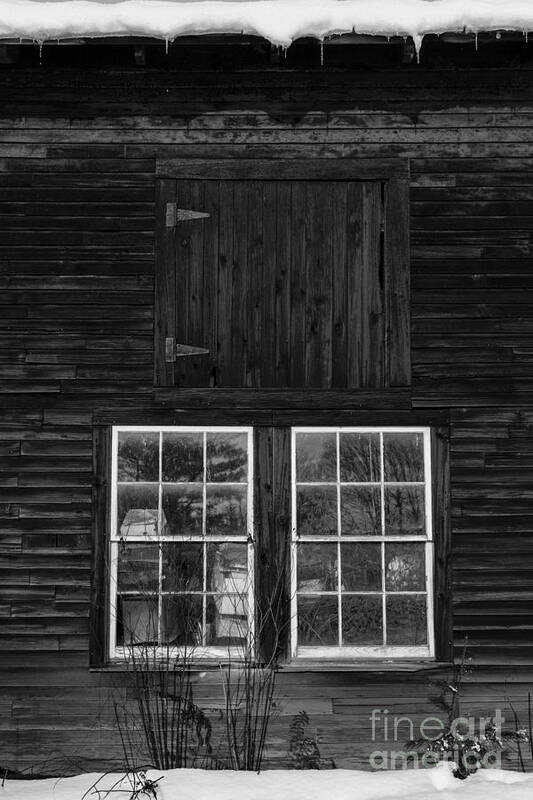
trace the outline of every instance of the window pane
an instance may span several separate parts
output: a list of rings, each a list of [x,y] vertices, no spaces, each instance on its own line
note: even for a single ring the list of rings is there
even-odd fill
[[[365,487],[341,486],[341,516],[342,534],[347,535],[381,535],[382,531],[381,520],[381,491],[379,487]]]
[[[333,481],[337,480],[337,458],[336,437],[335,433],[320,433],[296,433],[296,480],[300,482]]]
[[[118,432],[118,481],[159,481],[159,433]]]
[[[162,591],[203,591],[203,544],[199,542],[163,542],[162,546]]]
[[[121,485],[116,488],[118,493],[117,504],[117,536],[123,539],[144,538],[156,538],[158,534],[158,486]]]
[[[384,433],[383,437],[384,455],[384,480],[396,482],[424,481],[424,442],[422,433]]]
[[[378,433],[340,432],[340,480],[344,482],[380,482],[380,437]]]
[[[425,545],[421,543],[411,542],[404,543],[392,542],[385,545],[385,567],[386,591],[425,591]]]
[[[343,644],[355,646],[374,645],[381,645],[383,641],[382,601],[381,596],[343,596],[342,601],[342,624]]]
[[[338,602],[336,597],[326,596],[304,596],[298,596],[298,642],[300,646],[338,645]]]
[[[382,587],[381,544],[351,543],[341,545],[342,591],[371,591],[376,590],[381,591]]]
[[[119,592],[127,591],[146,592],[158,591],[159,583],[159,544],[120,544],[118,548],[117,586]]]
[[[336,487],[297,487],[297,528],[299,536],[327,536],[332,535],[337,536],[337,492]]]
[[[219,594],[207,597],[207,645],[229,645],[242,643],[248,632],[248,610],[247,597],[240,594]]]
[[[338,591],[337,545],[328,543],[310,543],[306,544],[299,544],[297,548],[297,591],[303,592]]]
[[[208,486],[206,488],[206,531],[207,535],[230,536],[247,536],[247,496],[246,487],[233,487]]]
[[[243,482],[247,481],[248,438],[246,433],[207,433],[206,450],[207,463],[206,468],[206,478],[208,482]]]
[[[118,603],[117,640],[117,645],[132,645],[153,644],[157,643],[158,617],[158,602],[157,598],[121,596]]]
[[[161,643],[176,646],[197,646],[202,644],[202,637],[203,601],[201,596],[184,594],[186,595],[166,595],[162,597]]]
[[[162,480],[169,482],[203,482],[203,433],[185,432],[182,433],[163,433],[162,472]]]
[[[203,493],[201,486],[165,485],[163,489],[162,496],[163,512],[166,520],[166,534],[171,535],[177,535],[202,536]]]
[[[408,487],[385,487],[385,535],[423,535],[425,531],[425,523],[424,486]]]
[[[244,596],[247,592],[249,584],[248,575],[248,549],[246,544],[212,542],[207,544],[207,591],[217,591],[238,593]]]
[[[387,619],[387,644],[403,646],[423,645],[427,643],[427,629],[426,596],[422,595],[409,596],[393,595],[386,598]]]

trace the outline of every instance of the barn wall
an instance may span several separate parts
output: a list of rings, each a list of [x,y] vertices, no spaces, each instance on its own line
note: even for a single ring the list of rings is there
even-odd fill
[[[528,75],[509,71],[427,72],[420,68],[405,72],[349,75],[258,73],[182,76],[153,72],[99,72],[7,71],[0,76],[0,321],[1,493],[0,588],[2,767],[29,767],[48,773],[106,763],[119,751],[113,728],[111,691],[116,675],[88,670],[88,624],[91,553],[92,415],[99,408],[151,409],[155,186],[156,159],[168,157],[409,157],[411,168],[411,207],[413,407],[450,411],[455,638],[459,652],[466,633],[475,670],[467,679],[466,698],[473,713],[492,712],[512,697],[520,708],[533,675],[532,609],[533,499],[533,326],[531,240],[533,233],[533,99]],[[272,732],[272,755],[284,762],[291,714],[304,708],[320,731],[323,756],[334,755],[338,766],[368,766],[371,708],[419,717],[440,712],[438,679],[448,673],[388,671],[383,674],[328,670],[326,674],[289,672],[282,677],[282,692],[291,698]],[[196,694],[208,708],[219,691],[208,676]]]

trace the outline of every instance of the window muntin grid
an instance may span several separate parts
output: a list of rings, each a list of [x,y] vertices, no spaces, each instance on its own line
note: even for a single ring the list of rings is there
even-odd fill
[[[324,657],[433,657],[432,577],[433,569],[430,456],[430,432],[428,428],[327,427],[299,427],[292,430],[291,640],[293,656]]]
[[[112,482],[110,535],[110,655],[117,658],[126,655],[133,645],[148,645],[155,650],[189,648],[198,657],[223,655],[243,644],[253,629],[253,474],[252,429],[246,427],[191,426],[116,426],[112,434]]]

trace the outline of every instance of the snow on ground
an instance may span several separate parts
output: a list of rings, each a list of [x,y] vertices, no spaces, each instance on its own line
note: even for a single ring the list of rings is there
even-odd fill
[[[533,30],[533,3],[529,0],[382,0],[373,3],[368,0],[203,0],[124,0],[112,3],[95,0],[67,0],[46,2],[30,0],[0,0],[0,38],[27,38],[39,41],[58,38],[92,36],[150,36],[170,40],[179,35],[215,33],[243,33],[262,36],[279,45],[287,46],[298,37],[313,36],[321,39],[330,34],[352,32],[375,35],[411,35],[418,47],[424,34],[456,31]]]
[[[196,770],[174,770],[163,773],[150,771],[147,777],[154,779],[163,774],[158,784],[157,800],[274,800],[382,800],[395,800],[402,797],[411,800],[533,800],[533,776],[515,772],[492,769],[483,770],[463,781],[453,778],[448,764],[442,764],[432,769],[382,772],[370,772],[346,770],[307,771],[291,770],[269,770],[261,773]],[[81,800],[84,794],[101,776],[95,773],[70,778],[29,781],[7,780],[0,790],[0,800]],[[110,788],[116,781],[116,776],[109,775],[97,785],[99,789]],[[128,793],[113,792],[109,798],[128,797]],[[100,800],[97,792],[87,795],[86,800]]]

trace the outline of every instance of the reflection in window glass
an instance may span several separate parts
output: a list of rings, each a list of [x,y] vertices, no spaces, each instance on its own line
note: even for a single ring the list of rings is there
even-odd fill
[[[386,599],[387,627],[387,639],[389,644],[408,646],[422,645],[427,643],[427,603],[424,595],[389,595]]]
[[[383,613],[381,597],[370,595],[345,595],[342,599],[342,644],[356,646],[380,645],[383,640]]]
[[[153,486],[124,484],[118,486],[117,509],[117,524],[119,538],[124,540],[141,539],[155,539],[159,536],[158,497],[158,486]]]
[[[114,433],[114,453],[113,500],[115,510],[110,554],[114,565],[112,612],[114,620],[112,635],[116,646],[147,645],[181,647],[224,647],[245,641],[248,632],[249,594],[251,587],[251,486],[249,482],[251,451],[251,430],[239,428],[226,429],[172,428],[138,430],[117,428]]]
[[[248,459],[247,448],[247,433],[231,433],[225,432],[223,433],[207,433],[206,438],[206,465],[207,481],[212,482],[245,482],[247,478],[247,463]]]
[[[425,499],[423,486],[407,487],[389,487],[385,486],[385,531],[387,535],[423,535],[425,531]]]
[[[408,432],[396,433],[383,433],[384,481],[389,482],[424,482],[424,441],[423,434],[419,432]]]
[[[166,541],[161,544],[162,554],[162,591],[177,592],[201,592],[203,587],[203,543],[194,541],[188,541],[170,542]]]
[[[195,486],[165,484],[162,488],[162,506],[166,524],[166,533],[170,536],[188,535],[189,536],[202,535],[204,515],[203,486]]]
[[[208,486],[206,490],[206,531],[208,535],[214,535],[226,537],[233,536],[245,536],[247,520],[247,497],[246,486]]]
[[[337,519],[338,514],[337,503],[337,493],[335,487],[307,486],[297,487],[297,511],[298,529],[300,536],[319,536],[336,535],[338,526]]]
[[[158,591],[159,579],[159,564],[160,556],[158,544],[138,543],[121,543],[118,548],[118,568],[117,572],[118,592],[123,593],[129,592],[140,593],[150,593]]]
[[[248,549],[245,544],[237,543],[218,542],[206,544],[207,591],[244,594],[248,579]]]
[[[298,641],[303,645],[315,646],[320,645],[335,645],[338,641],[338,605],[336,597],[322,596],[298,596],[297,616],[298,620]]]
[[[159,435],[155,433],[120,432],[118,440],[118,452],[117,456],[118,466],[118,481],[149,482],[158,480],[159,464]]]
[[[385,585],[387,590],[396,592],[407,591],[425,591],[425,545],[418,542],[388,542],[385,546]]]
[[[193,647],[202,644],[203,628],[203,604],[201,595],[181,594],[163,594],[161,601],[162,605],[160,631],[160,643],[178,647],[188,646]]]
[[[208,596],[207,601],[207,614],[208,624],[206,645],[211,646],[228,646],[241,644],[246,638],[248,634],[248,609],[247,598],[240,595],[221,594]]]
[[[293,641],[295,654],[317,653],[326,656],[329,648],[373,656],[386,655],[430,655],[428,601],[431,584],[431,526],[427,480],[429,444],[429,431],[425,429],[381,429],[330,428],[321,430],[294,429],[293,438],[295,473],[293,477],[293,589],[296,596],[293,602]]]
[[[382,569],[381,544],[371,544],[356,542],[349,544],[345,543],[341,544],[342,583],[341,590],[346,592],[369,591],[381,591],[382,583]]]
[[[339,434],[340,466],[340,480],[346,482],[379,482],[381,478],[380,437],[377,433],[344,432]]]
[[[343,535],[370,536],[382,535],[381,513],[381,492],[379,487],[353,486],[340,486],[341,522],[341,531]]]
[[[158,597],[149,597],[145,595],[119,595],[117,615],[117,645],[143,645],[156,643],[158,638]]]
[[[337,458],[335,434],[327,433],[302,433],[297,435],[296,464],[296,473],[298,482],[320,482],[336,480]]]
[[[314,593],[324,591],[337,591],[338,585],[337,562],[338,551],[336,543],[303,543],[298,545],[297,572],[297,587],[299,592]]]
[[[166,482],[202,482],[204,469],[203,448],[203,434],[198,432],[169,433],[165,432],[162,437],[162,480]]]

